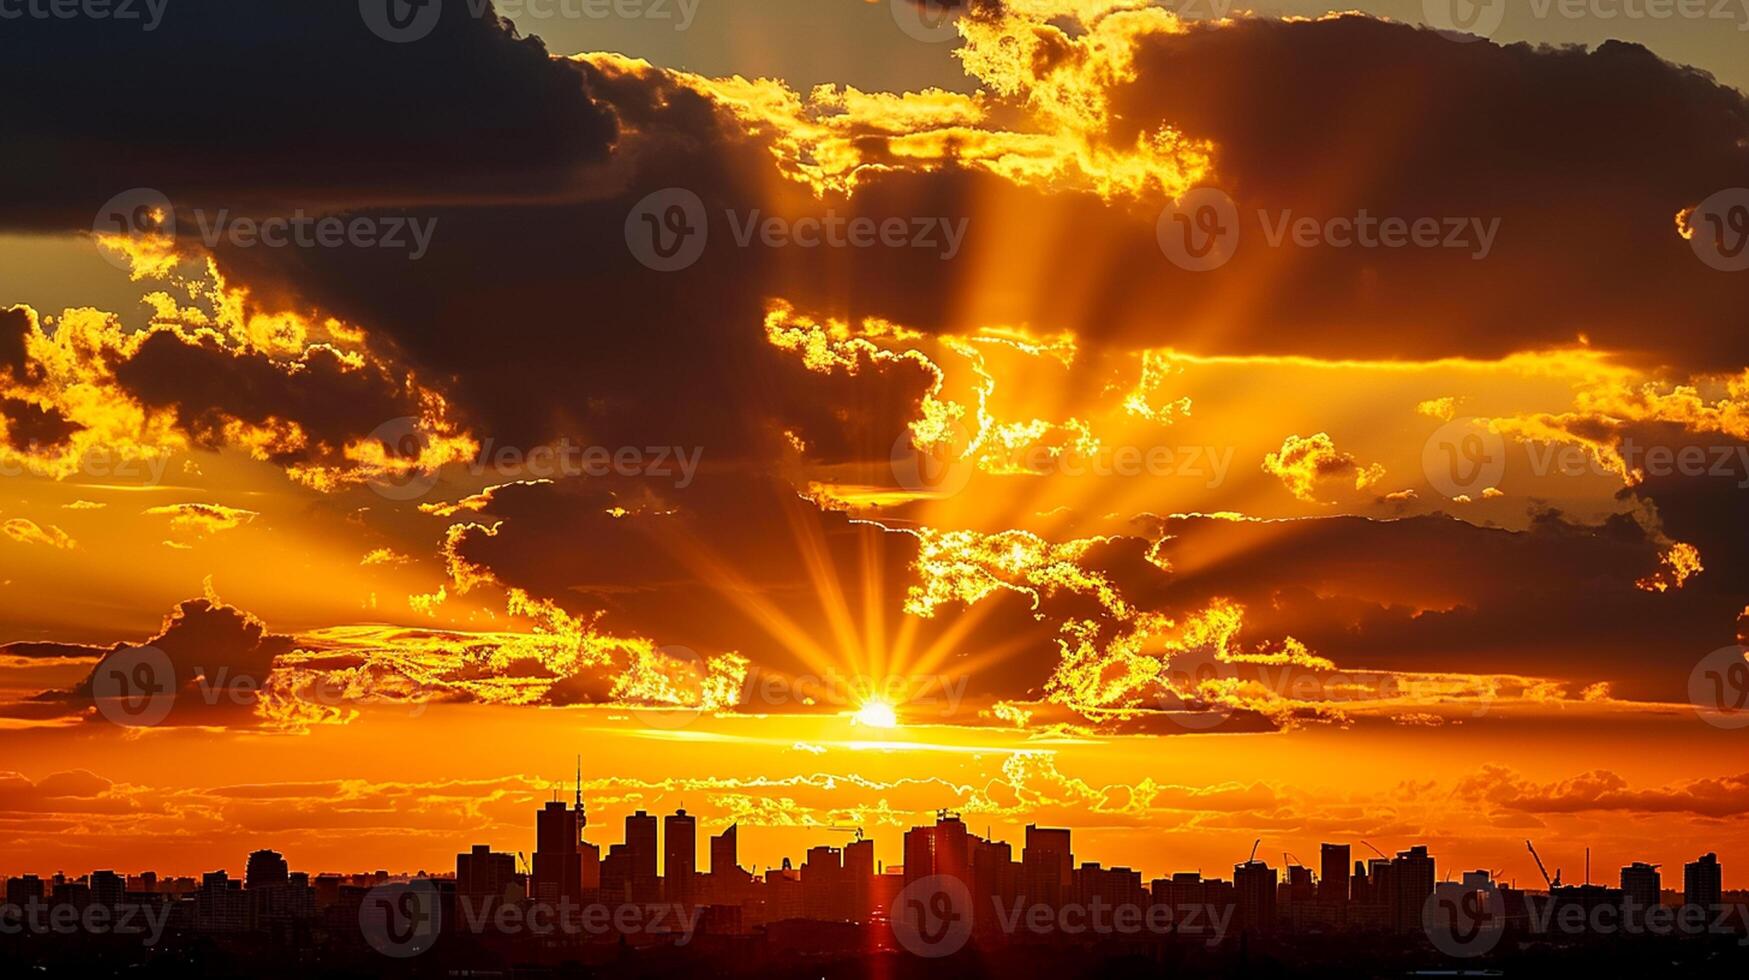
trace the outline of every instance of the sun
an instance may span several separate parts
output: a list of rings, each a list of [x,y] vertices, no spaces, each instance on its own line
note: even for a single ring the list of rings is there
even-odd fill
[[[881,700],[868,700],[853,716],[853,722],[873,728],[892,729],[898,727],[898,720],[893,706]]]

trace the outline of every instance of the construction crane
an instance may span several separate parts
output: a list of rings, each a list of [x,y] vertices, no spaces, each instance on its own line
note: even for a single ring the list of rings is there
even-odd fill
[[[1255,862],[1257,851],[1261,843],[1261,838],[1257,838],[1252,847],[1247,863]]]
[[[1530,840],[1526,839],[1527,848],[1535,860],[1538,868],[1547,885],[1551,890],[1562,885],[1560,869],[1557,869],[1553,878],[1550,877],[1545,866]]]
[[[1304,866],[1303,862],[1289,852],[1284,850],[1283,854],[1284,860],[1284,866]]]
[[[515,853],[524,873],[532,875],[527,859],[523,852],[519,851]]]
[[[860,842],[865,839],[864,829],[860,826],[836,825],[829,825],[824,829],[834,832],[850,833],[854,834],[855,840]]]
[[[1388,860],[1388,856],[1382,851],[1368,841],[1362,840],[1359,842],[1370,849],[1380,857]]]

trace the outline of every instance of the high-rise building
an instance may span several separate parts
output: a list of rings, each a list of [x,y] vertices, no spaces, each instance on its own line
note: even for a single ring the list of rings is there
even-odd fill
[[[1026,826],[1021,865],[1021,893],[1029,903],[1039,903],[1054,907],[1062,903],[1072,883],[1074,860],[1071,845],[1071,832],[1067,829],[1038,827],[1030,824]]]
[[[1392,927],[1399,932],[1413,932],[1423,929],[1423,911],[1429,896],[1434,893],[1436,882],[1435,863],[1426,846],[1416,845],[1405,851],[1400,851],[1391,862],[1385,890],[1390,911]]]
[[[540,903],[555,904],[564,899],[580,901],[582,897],[581,838],[583,814],[580,806],[575,809],[558,799],[546,803],[537,814],[537,838],[532,867],[531,898]]]
[[[904,834],[904,879],[908,883],[933,875],[950,875],[970,884],[970,843],[967,828],[957,814],[951,814],[944,810],[939,812],[937,823],[932,827],[915,827]]]
[[[738,824],[732,824],[721,833],[710,838],[710,873],[719,876],[738,871]]]
[[[488,910],[514,897],[513,890],[516,877],[515,860],[512,854],[492,852],[488,845],[472,845],[469,852],[458,854],[456,862],[456,891],[458,899],[470,903],[469,909]]]
[[[1658,905],[1661,900],[1661,876],[1658,866],[1641,862],[1636,862],[1621,869],[1620,884],[1624,897],[1644,914],[1643,910]]]
[[[843,857],[840,848],[822,845],[808,848],[800,873],[804,917],[818,921],[839,920],[848,919],[843,882]]]
[[[848,904],[847,912],[850,918],[856,921],[865,921],[872,911],[872,896],[876,869],[874,841],[865,839],[852,842],[845,847],[843,853],[844,881]]]
[[[1262,931],[1274,929],[1277,919],[1277,871],[1261,861],[1253,860],[1234,866],[1234,885],[1237,909],[1237,924],[1239,928]]]
[[[89,881],[92,903],[97,906],[113,908],[122,904],[125,899],[126,887],[126,879],[112,870],[98,870],[91,874]]]
[[[625,819],[625,842],[629,874],[628,885],[631,901],[638,902],[658,901],[661,896],[661,885],[658,873],[658,863],[661,855],[658,846],[658,822],[656,817],[639,809]]]
[[[1321,845],[1320,866],[1320,879],[1318,885],[1318,897],[1321,902],[1333,905],[1342,905],[1348,903],[1350,892],[1349,869],[1351,854],[1349,845],[1325,843]]]
[[[697,819],[682,808],[664,819],[664,872],[666,901],[684,903],[693,901],[697,863]]]
[[[11,877],[6,880],[6,902],[10,905],[23,906],[33,900],[41,900],[45,894],[44,882],[38,875],[32,874]]]
[[[248,857],[245,874],[245,888],[254,889],[286,883],[289,870],[287,862],[280,853],[272,850],[264,849],[252,852]]]
[[[1715,853],[1710,852],[1695,861],[1684,865],[1684,901],[1686,905],[1712,908],[1722,903],[1722,870]]]

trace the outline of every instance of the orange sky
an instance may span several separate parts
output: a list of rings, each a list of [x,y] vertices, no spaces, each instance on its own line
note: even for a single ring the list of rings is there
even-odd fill
[[[272,846],[307,871],[444,869],[470,843],[531,850],[534,810],[582,754],[591,841],[614,842],[630,809],[697,812],[703,833],[738,823],[744,864],[766,866],[862,825],[892,863],[903,831],[946,807],[1016,843],[1026,822],[1071,826],[1083,861],[1222,874],[1260,838],[1269,861],[1328,842],[1431,845],[1443,869],[1490,868],[1532,882],[1525,839],[1574,880],[1590,847],[1595,881],[1634,859],[1678,865],[1717,850],[1730,887],[1749,883],[1742,711],[1696,708],[1713,679],[1742,691],[1739,616],[1749,611],[1742,496],[1749,483],[1749,358],[1733,330],[1747,277],[1695,259],[1705,197],[1745,170],[1739,92],[1687,74],[1601,128],[1561,93],[1676,73],[1663,62],[1472,45],[1368,17],[1199,24],[1099,0],[1034,0],[958,21],[956,41],[880,68],[915,72],[880,89],[806,86],[810,67],[756,38],[652,65],[667,42],[610,53],[557,29],[533,58],[493,24],[431,41],[480,52],[483,100],[565,92],[515,143],[457,164],[398,161],[399,147],[356,146],[356,184],[241,159],[181,172],[174,151],[155,172],[176,233],[92,234],[86,213],[131,184],[108,168],[40,178],[67,196],[0,215],[0,733],[0,874],[117,868],[194,875]],[[435,217],[428,258],[201,241],[200,225],[221,209]],[[1498,221],[1491,253],[1268,243],[1269,214],[1353,215]],[[736,245],[733,228],[753,214],[787,221],[858,216],[966,223],[963,250]],[[705,203],[710,241],[697,265],[665,273],[628,244],[643,202],[678,187]],[[1160,244],[1193,187],[1219,188],[1246,224],[1230,266],[1190,273]],[[1236,82],[1283,57],[1338,96],[1362,56],[1433,67],[1359,103],[1260,94]],[[102,677],[145,644],[176,672],[159,724],[126,728],[100,709]],[[1479,78],[1489,105],[1560,117],[1541,141],[1510,143],[1478,112],[1433,133],[1427,111]],[[502,137],[438,105],[434,133],[470,153]],[[1659,128],[1679,107],[1699,120],[1679,137]]]

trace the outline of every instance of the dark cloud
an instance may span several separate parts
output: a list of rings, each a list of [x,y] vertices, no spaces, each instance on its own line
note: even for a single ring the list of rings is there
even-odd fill
[[[567,184],[579,165],[600,159],[615,136],[614,121],[589,98],[580,71],[551,59],[538,39],[520,38],[484,4],[485,17],[472,17],[470,0],[439,0],[443,12],[429,36],[412,43],[390,43],[370,31],[357,4],[346,2],[177,0],[152,32],[120,20],[12,19],[0,39],[0,87],[13,94],[0,127],[0,152],[9,162],[0,184],[0,223],[10,226],[88,228],[100,205],[128,188],[153,187],[180,205],[277,212],[292,205],[321,206],[547,194]]]
[[[1744,592],[1704,572],[1679,590],[1659,593],[1638,588],[1636,582],[1658,571],[1662,544],[1633,518],[1624,514],[1591,526],[1545,510],[1523,531],[1477,526],[1439,514],[1388,521],[1343,517],[1274,522],[1241,522],[1199,517],[1165,520],[1161,554],[1174,565],[1170,595],[1174,605],[1192,606],[1219,595],[1245,604],[1247,643],[1293,636],[1346,669],[1414,670],[1517,674],[1566,680],[1578,686],[1608,680],[1618,696],[1685,701],[1688,667],[1712,650],[1732,642]]]
[[[263,623],[247,613],[206,598],[183,601],[169,617],[160,632],[141,646],[162,651],[174,671],[174,700],[161,725],[224,725],[248,727],[256,724],[255,705],[277,659],[292,650],[293,638],[269,633]],[[34,699],[45,704],[58,704],[100,723],[105,718],[94,710],[94,681],[112,657],[127,656],[137,647],[119,644],[94,666],[91,673],[72,690],[46,692]]]
[[[52,449],[63,445],[84,427],[66,418],[57,408],[40,406],[33,402],[12,398],[0,398],[0,425],[4,426],[8,441],[14,449],[25,451],[37,447]]]

